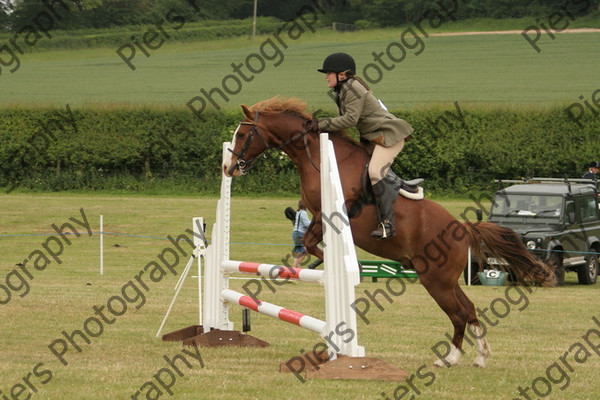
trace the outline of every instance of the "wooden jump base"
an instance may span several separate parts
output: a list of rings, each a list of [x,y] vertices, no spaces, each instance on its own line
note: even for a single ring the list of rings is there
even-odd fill
[[[239,305],[265,315],[293,324],[320,334],[323,338],[327,337],[327,353],[318,357],[318,361],[306,359],[306,354],[294,357],[279,367],[281,372],[305,373],[307,378],[386,380],[402,381],[408,379],[408,373],[378,359],[365,357],[364,347],[358,345],[356,314],[351,307],[355,300],[355,286],[359,284],[359,269],[351,231],[347,221],[343,195],[333,147],[326,134],[320,134],[322,213],[330,216],[330,225],[324,234],[324,251],[325,267],[323,271],[286,267],[275,265],[229,260],[230,204],[230,190],[231,178],[223,176],[215,223],[212,232],[211,244],[206,248],[204,281],[202,325],[196,325],[163,335],[163,341],[183,341],[185,345],[212,346],[268,346],[268,343],[249,335],[233,330],[233,324],[229,319],[229,304]],[[230,273],[244,273],[272,278],[291,279],[322,284],[325,288],[325,321],[270,303],[262,301],[229,289],[229,277]],[[352,340],[335,333],[340,326],[354,333]],[[225,154],[230,144],[225,142],[222,150]],[[301,370],[293,366],[297,363],[303,364]],[[336,225],[333,218],[338,216]]]

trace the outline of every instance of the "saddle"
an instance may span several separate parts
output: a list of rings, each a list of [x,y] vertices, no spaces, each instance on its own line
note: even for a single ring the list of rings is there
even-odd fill
[[[397,193],[408,199],[415,200],[422,200],[424,196],[423,188],[420,186],[424,181],[423,177],[407,181],[399,177],[389,168],[387,175],[383,180],[386,184],[391,186]],[[371,204],[375,204],[375,197],[370,180],[368,176],[368,164],[366,164],[361,177],[362,195],[352,206],[348,213],[349,218],[353,218],[365,205]]]

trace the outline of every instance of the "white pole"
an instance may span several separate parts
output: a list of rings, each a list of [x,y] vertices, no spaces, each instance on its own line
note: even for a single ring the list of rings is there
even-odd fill
[[[203,326],[206,333],[209,329],[233,330],[233,324],[229,319],[229,309],[227,303],[220,298],[221,291],[228,288],[228,277],[221,268],[222,261],[229,260],[230,238],[231,178],[223,173],[219,200],[217,204],[216,217],[211,234],[211,243],[207,248],[204,262],[203,319]],[[224,160],[228,152],[231,142],[223,142],[222,155]]]
[[[256,31],[257,13],[257,0],[254,0],[253,15],[253,23],[252,36],[252,40],[254,40],[256,35]]]
[[[358,263],[352,234],[344,202],[345,202],[333,145],[329,139],[327,133],[320,133],[321,175],[321,207],[323,218],[329,216],[329,223],[323,234],[325,268],[324,266],[326,322],[325,337],[328,337],[328,346],[330,353],[330,360],[337,358],[337,353],[355,357],[364,357],[365,353],[364,347],[358,345],[358,339],[356,311],[350,307],[355,301],[355,287],[360,283]],[[342,324],[354,334],[352,339],[344,340],[339,336],[330,341],[327,334],[337,330]],[[334,223],[334,216],[338,217]]]
[[[203,325],[202,306],[202,274],[201,276],[202,268],[202,256],[198,255],[198,298],[199,320],[199,325]],[[200,238],[198,238],[198,234],[205,238],[204,227],[204,220],[201,216],[193,218],[194,243],[194,247],[197,248],[200,244]],[[205,246],[206,242],[201,245]]]
[[[103,275],[103,215],[100,215],[100,275]]]

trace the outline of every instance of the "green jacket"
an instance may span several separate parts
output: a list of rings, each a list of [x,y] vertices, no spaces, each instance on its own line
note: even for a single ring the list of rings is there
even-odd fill
[[[413,127],[405,121],[396,117],[385,109],[382,104],[374,96],[371,91],[366,88],[356,79],[350,78],[342,84],[340,91],[340,116],[332,118],[324,117],[318,119],[320,131],[336,131],[350,128],[356,126],[362,138],[383,146],[388,147],[400,142],[413,133]]]

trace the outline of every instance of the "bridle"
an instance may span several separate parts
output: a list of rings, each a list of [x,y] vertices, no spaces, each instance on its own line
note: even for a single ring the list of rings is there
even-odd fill
[[[240,153],[236,152],[232,149],[228,147],[228,150],[237,157],[236,163],[238,169],[243,176],[253,167],[256,158],[247,161],[244,157],[252,142],[253,138],[255,134],[260,137],[264,144],[265,144],[266,150],[273,149],[264,138],[262,134],[258,130],[257,126],[260,112],[256,111],[254,121],[241,121],[238,125],[251,125],[251,130],[242,148]]]
[[[304,138],[304,146],[308,155],[309,159],[316,170],[319,171],[313,160],[308,146],[308,142],[306,137],[308,132],[304,129],[299,135],[295,135],[277,147],[270,146],[258,129],[259,111],[255,111],[254,121],[241,121],[238,125],[250,125],[251,129],[250,132],[239,153],[230,148],[226,149],[237,157],[236,164],[237,168],[242,175],[246,175],[248,171],[253,168],[258,157],[248,160],[244,158],[250,146],[255,135],[256,135],[261,139],[265,146],[263,153],[268,150],[281,150],[286,146],[301,138]],[[267,158],[267,154],[263,154],[263,158]]]

